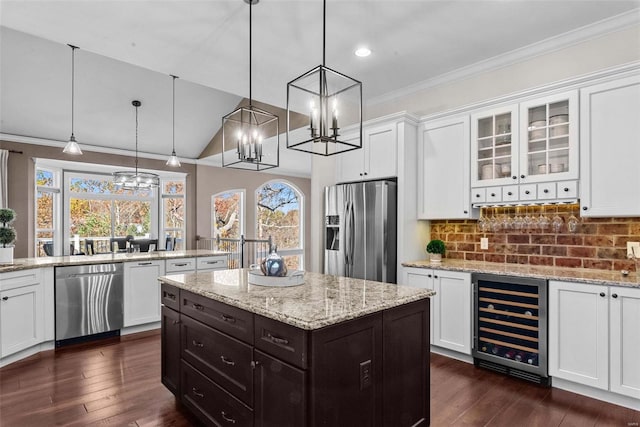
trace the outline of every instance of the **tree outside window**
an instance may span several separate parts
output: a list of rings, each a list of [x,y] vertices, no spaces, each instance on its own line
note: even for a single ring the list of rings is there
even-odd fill
[[[219,193],[213,196],[212,235],[213,238],[219,237],[229,239],[240,239],[244,228],[243,224],[244,194],[244,190],[231,190]]]

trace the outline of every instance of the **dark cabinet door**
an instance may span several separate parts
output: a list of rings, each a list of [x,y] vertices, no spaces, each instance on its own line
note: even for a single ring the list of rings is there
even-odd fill
[[[254,427],[302,427],[306,425],[306,372],[296,368],[257,350],[254,350],[255,369],[254,374]]]
[[[169,308],[163,305],[162,309],[161,334],[162,351],[161,349],[161,381],[174,395],[179,396],[180,373],[180,358],[181,352],[180,343],[180,313]]]
[[[422,300],[385,311],[383,315],[384,363],[384,383],[383,410],[385,426],[424,426],[429,425],[430,406],[429,399],[429,388],[430,384],[429,375],[429,300]]]

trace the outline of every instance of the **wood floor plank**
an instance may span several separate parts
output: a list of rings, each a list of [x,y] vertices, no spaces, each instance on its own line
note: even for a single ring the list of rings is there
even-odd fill
[[[197,421],[183,410],[174,397],[160,382],[160,337],[157,331],[153,331],[41,353],[0,369],[0,426],[38,427],[55,425],[76,426],[100,425],[141,427],[158,426],[184,427],[197,425]],[[431,426],[462,425],[497,427],[517,426],[532,427],[606,426],[637,427],[640,420],[640,412],[599,401],[558,389],[545,388],[452,359],[431,354]]]

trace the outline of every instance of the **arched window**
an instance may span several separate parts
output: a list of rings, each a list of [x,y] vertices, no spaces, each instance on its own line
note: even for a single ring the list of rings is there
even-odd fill
[[[239,239],[244,232],[244,210],[245,190],[230,190],[212,195],[212,228],[211,235],[214,239],[219,236],[220,238]]]
[[[271,236],[278,249],[278,253],[283,256],[289,269],[304,269],[303,212],[303,194],[291,184],[284,181],[269,181],[256,190],[256,203],[257,207],[256,218],[256,238],[265,239]]]

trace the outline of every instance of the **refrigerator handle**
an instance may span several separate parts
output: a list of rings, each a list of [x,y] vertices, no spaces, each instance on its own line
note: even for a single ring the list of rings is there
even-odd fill
[[[388,215],[388,208],[387,204],[388,196],[388,184],[384,182],[382,186],[381,197],[382,197],[381,204],[383,212],[381,217],[382,225],[383,238],[382,242],[387,242],[388,236],[388,225],[387,221]],[[389,279],[387,277],[388,251],[387,246],[385,243],[382,248],[383,253],[382,254],[382,281],[385,282]]]
[[[345,229],[344,255],[345,274],[348,278],[349,274],[350,247],[349,239],[350,241],[350,236],[352,232],[352,225],[350,221],[350,202],[347,200],[345,208],[345,219],[344,223]]]

